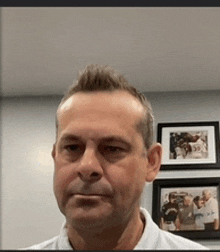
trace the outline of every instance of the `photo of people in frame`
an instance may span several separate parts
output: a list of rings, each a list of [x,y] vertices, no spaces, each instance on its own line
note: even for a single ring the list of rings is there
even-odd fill
[[[160,215],[160,228],[169,231],[212,231],[219,230],[219,211],[218,192],[217,187],[177,187],[175,188],[162,188],[161,192]]]
[[[169,158],[172,160],[173,159],[179,160],[194,159],[204,159],[208,158],[208,132],[206,131],[191,131],[187,132],[170,132],[170,154]]]

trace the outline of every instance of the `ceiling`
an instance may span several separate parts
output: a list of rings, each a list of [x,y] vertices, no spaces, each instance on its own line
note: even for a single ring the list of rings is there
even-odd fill
[[[62,94],[77,76],[79,70],[83,69],[87,64],[94,63],[109,65],[115,68],[120,72],[135,86],[141,91],[150,92],[169,91],[214,90],[220,89],[220,7],[2,7],[1,12],[1,65],[2,96],[53,95]]]

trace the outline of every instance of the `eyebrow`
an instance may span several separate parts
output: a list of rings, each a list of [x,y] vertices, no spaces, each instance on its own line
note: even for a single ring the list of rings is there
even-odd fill
[[[101,142],[105,142],[110,143],[115,142],[119,142],[129,147],[131,146],[131,142],[130,141],[119,136],[109,136],[101,138]]]
[[[98,140],[101,142],[105,142],[110,143],[115,142],[119,142],[127,146],[131,146],[132,145],[130,141],[120,136],[117,136],[113,135],[115,136],[110,136],[102,137]],[[61,135],[60,142],[67,141],[83,141],[83,138],[79,136],[73,134],[65,133],[62,137]]]
[[[83,140],[81,138],[75,135],[67,133],[65,133],[65,134],[61,136],[60,141],[60,142],[67,141],[76,141]]]

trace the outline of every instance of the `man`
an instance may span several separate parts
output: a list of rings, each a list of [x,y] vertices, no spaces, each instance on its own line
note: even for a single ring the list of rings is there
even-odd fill
[[[196,229],[195,221],[194,210],[193,197],[190,195],[185,195],[182,203],[179,204],[179,210],[177,222],[177,229],[182,231],[186,231],[187,230],[192,231]]]
[[[177,144],[175,149],[176,151],[177,156],[176,159],[184,159],[186,155],[186,149],[185,151],[184,144],[185,144],[184,139],[181,138],[181,139],[177,141]]]
[[[176,155],[177,156],[175,148],[176,148],[177,142],[176,138],[174,133],[170,133],[170,159],[176,159]]]
[[[169,198],[169,202],[163,205],[162,210],[161,224],[160,225],[162,229],[169,231],[175,231],[176,229],[176,220],[178,213],[178,204],[176,203],[176,199],[174,194],[170,193],[168,197]]]
[[[204,224],[204,201],[200,196],[196,196],[193,200],[194,204],[194,212],[196,228],[198,230],[203,230],[205,229]]]
[[[207,146],[204,138],[201,138],[202,133],[198,134],[192,135],[188,133],[184,136],[185,141],[182,145],[182,146],[184,149],[186,154],[184,158],[187,159],[198,159],[207,158],[208,156]]]
[[[205,202],[204,213],[204,220],[205,230],[218,230],[219,228],[219,211],[218,204],[217,200],[212,197],[211,192],[210,190],[204,190],[202,194]]]
[[[150,105],[145,97],[128,84],[125,78],[107,66],[90,65],[80,74],[75,86],[71,87],[62,100],[57,111],[57,132],[56,141],[53,147],[52,154],[55,166],[54,179],[54,191],[60,211],[64,214],[66,221],[62,227],[60,235],[46,242],[31,247],[28,249],[42,249],[111,250],[156,249],[200,249],[205,248],[196,243],[161,230],[153,222],[148,212],[140,207],[140,198],[146,181],[150,182],[154,180],[160,168],[162,149],[160,143],[152,144],[153,134],[153,118]]]

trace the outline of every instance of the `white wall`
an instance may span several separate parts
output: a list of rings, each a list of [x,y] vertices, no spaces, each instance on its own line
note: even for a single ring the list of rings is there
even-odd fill
[[[52,190],[53,163],[50,154],[55,137],[55,113],[61,97],[31,97],[27,98],[4,98],[2,105],[2,143],[1,148],[2,152],[1,197],[1,249],[14,249],[29,246],[41,242],[58,234],[64,218],[59,211]],[[148,93],[146,95],[152,104],[156,121],[155,126],[160,122],[216,121],[220,121],[220,91],[182,92],[160,93]],[[214,177],[219,176],[219,170],[202,171],[164,171],[159,174],[158,178],[197,177]],[[150,183],[145,190],[142,199],[142,204],[151,214],[152,208],[152,186]],[[220,241],[216,240],[204,241],[199,242],[213,249],[220,249]]]
[[[63,218],[57,207],[55,199],[53,195],[52,186],[53,165],[51,156],[50,155],[51,149],[55,139],[55,114],[59,99],[47,97],[39,98],[14,98],[3,100],[2,119],[2,175],[1,179],[2,183],[2,241],[1,249],[13,249],[28,246],[52,237],[58,234]]]
[[[213,121],[220,121],[220,89],[215,91],[206,91],[184,92],[171,92],[149,93],[145,93],[148,99],[151,103],[153,108],[155,120],[155,133],[157,128],[157,123],[174,122]],[[161,171],[157,178],[183,178],[206,177],[220,177],[220,170],[210,170],[174,171]],[[152,185],[146,187],[145,193],[142,201],[144,205],[151,214],[152,210]],[[198,242],[212,249],[220,249],[220,240],[198,240]],[[151,200],[148,199],[150,194]],[[156,139],[156,132],[155,134],[155,141]]]

